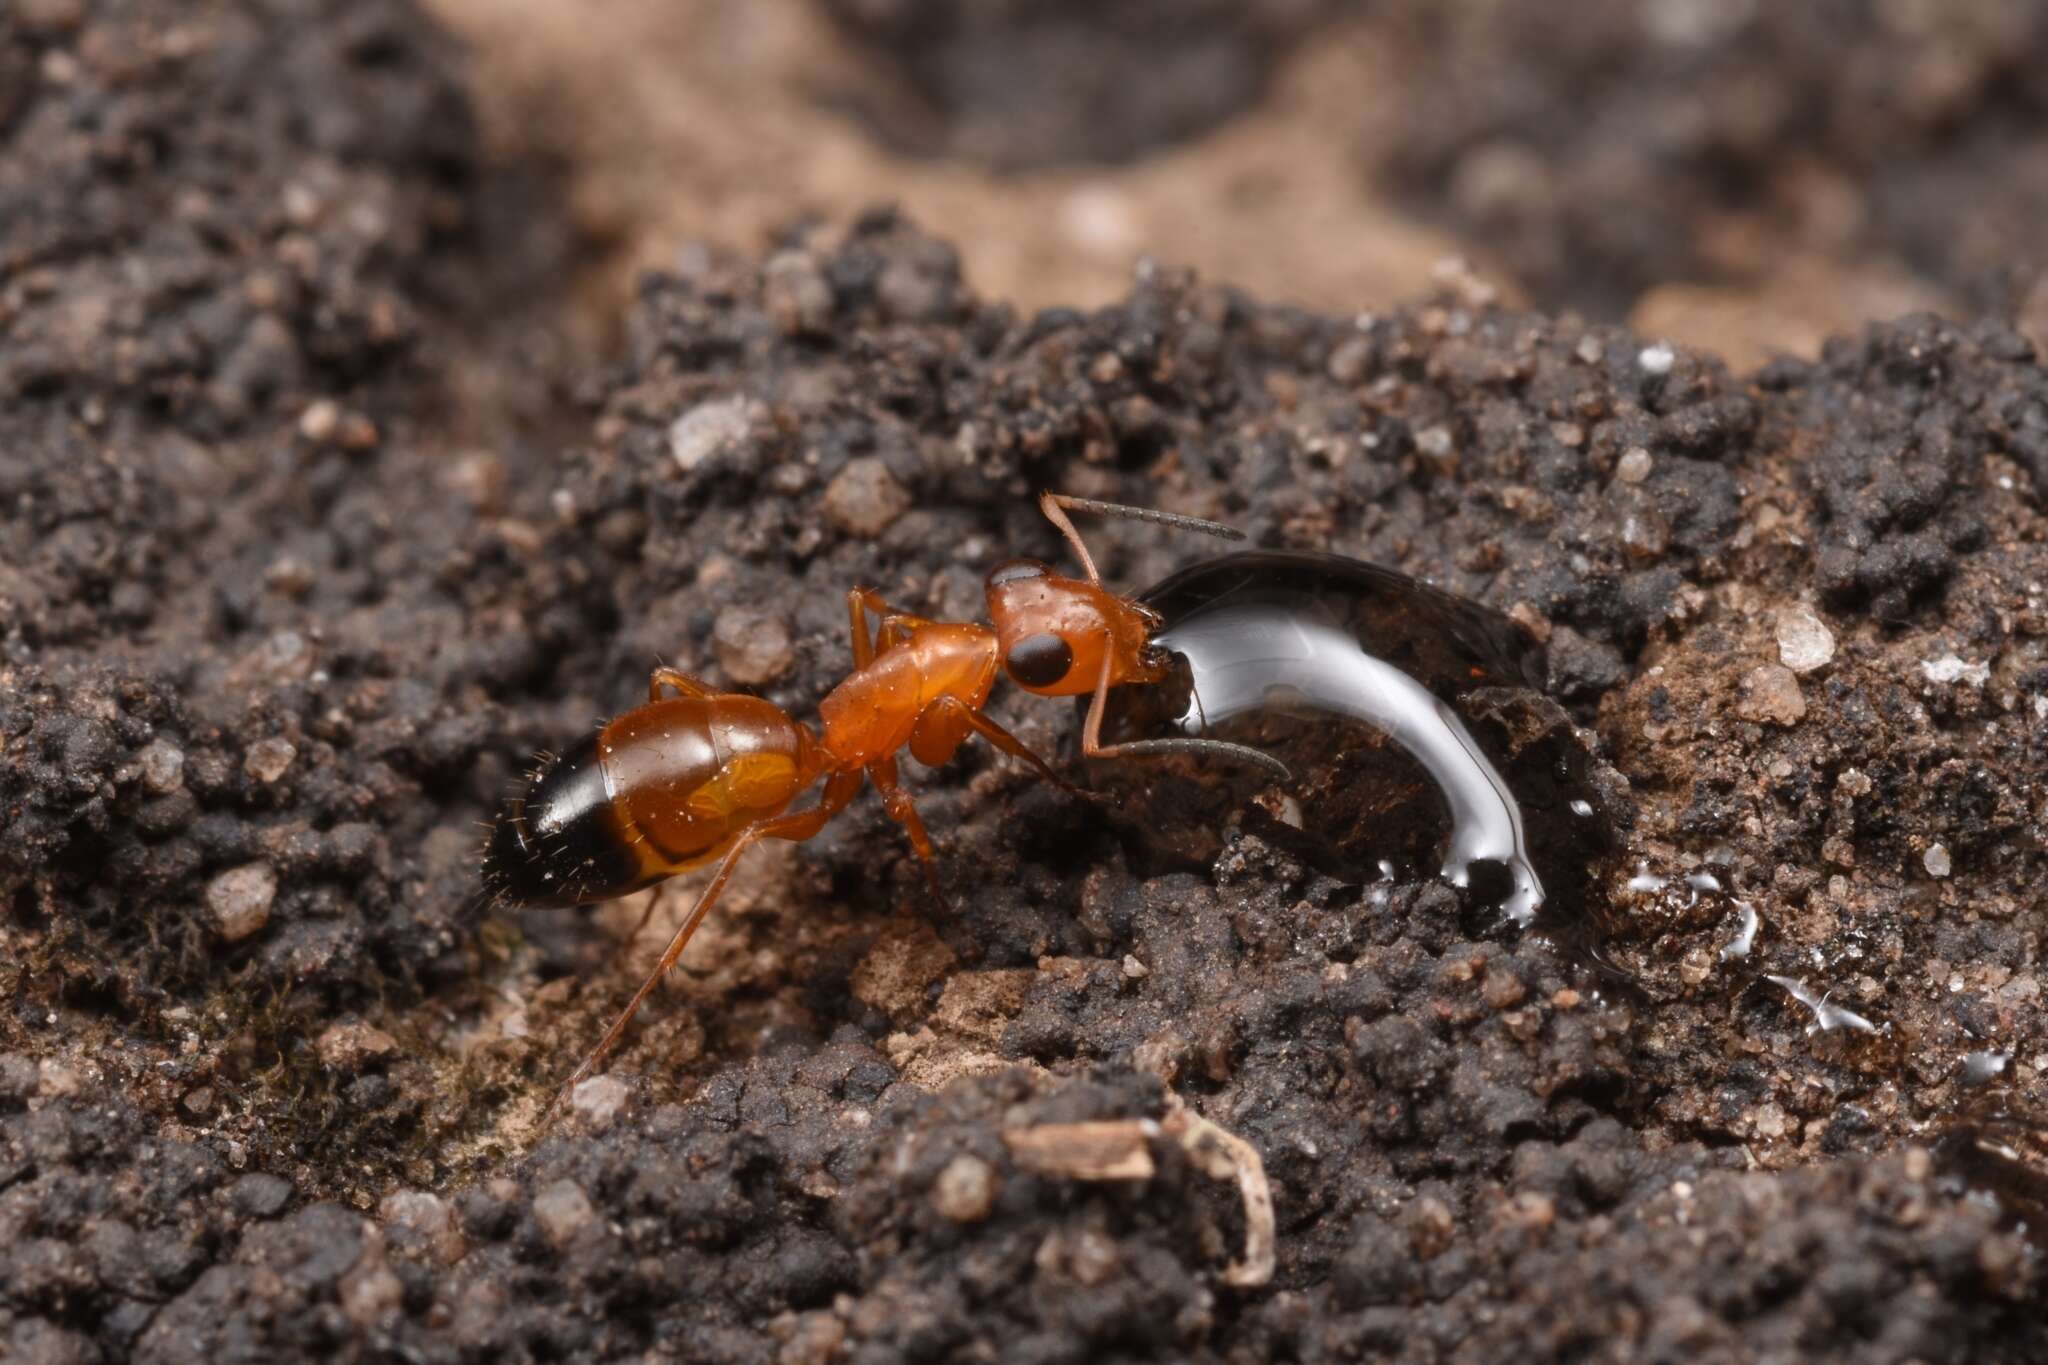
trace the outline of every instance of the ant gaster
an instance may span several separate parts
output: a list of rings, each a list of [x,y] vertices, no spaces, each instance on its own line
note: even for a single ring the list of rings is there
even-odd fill
[[[949,760],[970,735],[978,735],[1063,787],[1073,788],[1025,745],[983,712],[999,667],[1021,688],[1045,697],[1093,694],[1080,745],[1083,756],[1205,751],[1286,773],[1272,758],[1242,746],[1195,738],[1154,739],[1104,746],[1098,740],[1109,688],[1157,682],[1167,675],[1165,654],[1147,640],[1158,619],[1145,608],[1106,589],[1066,510],[1098,512],[1238,539],[1240,532],[1200,519],[1046,493],[1039,506],[1073,548],[1087,577],[1071,579],[1034,560],[1010,560],[989,572],[984,591],[992,625],[937,622],[893,610],[872,590],[856,587],[848,596],[854,670],[818,704],[818,734],[773,704],[748,694],[724,692],[670,667],[653,671],[647,704],[628,710],[537,773],[496,821],[484,857],[483,879],[499,896],[527,905],[572,905],[616,898],[715,860],[716,870],[644,983],[556,1096],[555,1106],[605,1058],[718,899],[746,848],[766,838],[802,841],[814,836],[870,781],[906,834],[939,897],[931,841],[897,772],[899,749],[933,767]],[[816,804],[790,813],[791,802],[822,780]]]

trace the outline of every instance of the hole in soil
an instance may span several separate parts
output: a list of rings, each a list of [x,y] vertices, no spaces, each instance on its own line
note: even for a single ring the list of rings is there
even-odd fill
[[[1011,168],[1078,162],[1117,163],[1203,132],[1258,100],[1278,59],[1346,0],[982,0],[817,0],[841,29],[872,50],[905,88],[848,100],[885,143],[915,155],[953,155]]]

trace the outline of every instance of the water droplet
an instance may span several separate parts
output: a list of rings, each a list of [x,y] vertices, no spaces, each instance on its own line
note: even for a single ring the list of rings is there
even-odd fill
[[[1541,650],[1505,616],[1383,568],[1335,556],[1265,552],[1222,557],[1174,575],[1141,598],[1165,619],[1152,639],[1174,659],[1174,682],[1116,690],[1104,730],[1105,740],[1181,735],[1228,739],[1278,753],[1302,777],[1305,765],[1335,773],[1317,784],[1327,804],[1388,774],[1381,787],[1402,785],[1384,754],[1387,742],[1419,767],[1435,790],[1450,827],[1439,855],[1406,844],[1380,867],[1440,856],[1441,876],[1453,886],[1481,885],[1508,916],[1526,925],[1546,900],[1524,816],[1560,831],[1579,855],[1594,832],[1562,823],[1566,809],[1584,819],[1594,807],[1566,791],[1546,790],[1540,799],[1521,800],[1473,728],[1470,697],[1539,689]],[[1414,818],[1387,819],[1394,798],[1355,798],[1355,841],[1385,847],[1411,837]],[[1554,758],[1539,778],[1553,789],[1560,781]],[[1355,742],[1345,737],[1358,727],[1373,733]],[[1524,769],[1534,772],[1542,755],[1532,753]],[[1570,858],[1583,878],[1587,858]]]

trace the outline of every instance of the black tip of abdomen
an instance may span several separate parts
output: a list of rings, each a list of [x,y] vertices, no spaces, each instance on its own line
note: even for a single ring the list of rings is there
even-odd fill
[[[568,906],[613,898],[637,889],[647,881],[641,860],[625,840],[622,824],[614,814],[597,753],[596,735],[589,736],[537,772],[523,793],[510,799],[496,820],[484,852],[481,876],[492,894],[528,906]]]

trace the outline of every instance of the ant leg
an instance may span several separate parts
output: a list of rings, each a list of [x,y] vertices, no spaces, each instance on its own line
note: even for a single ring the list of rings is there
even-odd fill
[[[948,716],[958,715],[961,723],[1001,751],[1023,761],[1032,767],[1039,776],[1073,795],[1092,800],[1099,799],[1097,794],[1078,787],[1058,772],[1020,740],[997,723],[952,697],[945,697],[932,704],[933,708]]]
[[[658,666],[651,672],[649,688],[649,703],[661,700],[661,689],[666,686],[685,698],[707,698],[718,694],[718,690],[692,676],[668,666]]]
[[[561,1087],[541,1120],[545,1128],[579,1083],[588,1077],[616,1046],[638,1009],[680,957],[691,937],[723,891],[745,849],[769,836],[798,842],[816,835],[858,792],[862,778],[858,770],[832,774],[817,805],[799,813],[768,818],[747,826],[737,835],[682,925],[678,928],[656,966],[600,1040]]]
[[[1245,540],[1244,533],[1221,523],[1181,514],[1106,502],[1046,491],[1041,493],[1039,503],[1042,512],[1062,534],[1074,550],[1090,581],[1099,585],[1100,579],[1090,556],[1064,511],[1069,508],[1130,520],[1141,521],[1233,540]]]
[[[897,763],[892,756],[868,765],[867,775],[881,797],[889,816],[903,826],[913,849],[922,864],[934,898],[942,910],[950,908],[939,882],[932,843],[910,796],[899,786]]]
[[[868,612],[884,618],[893,613],[879,594],[870,589],[855,587],[849,591],[847,600],[855,670],[864,669],[872,663],[875,653],[875,644],[869,632]]]
[[[1074,551],[1089,581],[1100,587],[1101,580],[1095,565],[1084,544],[1064,509],[1077,501],[1064,495],[1046,491],[1041,493],[1039,503],[1041,511],[1063,536]]]
[[[665,884],[652,891],[647,905],[633,929],[621,941],[615,953],[616,964],[622,966],[627,962],[632,946],[651,921],[659,905],[666,895],[668,888]]]
[[[1160,753],[1205,754],[1263,769],[1282,781],[1292,781],[1291,770],[1280,760],[1256,748],[1226,741],[1195,737],[1182,737],[1129,741],[1105,746],[1100,743],[1100,734],[1110,683],[1112,657],[1105,652],[1103,664],[1084,725],[1081,750],[1083,756],[1090,759]]]
[[[849,615],[854,644],[855,669],[867,667],[876,655],[909,635],[917,627],[931,623],[927,619],[898,611],[873,590],[856,587],[848,593]],[[880,618],[871,642],[868,633],[868,613]]]

